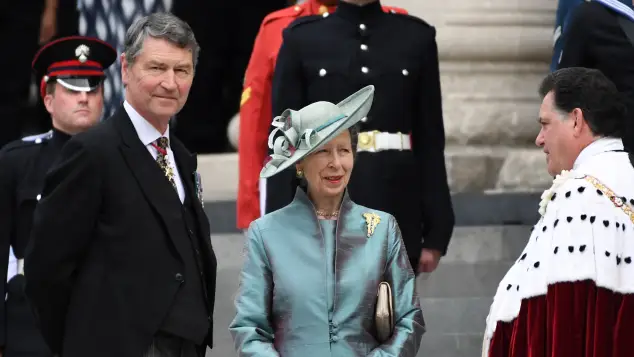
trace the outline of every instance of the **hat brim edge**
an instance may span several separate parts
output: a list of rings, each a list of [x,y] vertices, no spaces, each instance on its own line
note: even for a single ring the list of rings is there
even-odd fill
[[[339,122],[334,123],[322,130],[322,132],[325,132],[321,140],[310,149],[297,149],[294,154],[277,167],[270,165],[265,165],[261,171],[260,178],[267,179],[285,170],[305,157],[311,154],[323,145],[354,125],[366,116],[370,110],[374,94],[374,86],[370,85],[363,88],[337,104],[347,115],[346,119]],[[362,104],[353,106],[353,110],[347,113],[345,108],[353,103],[356,104],[359,100]]]

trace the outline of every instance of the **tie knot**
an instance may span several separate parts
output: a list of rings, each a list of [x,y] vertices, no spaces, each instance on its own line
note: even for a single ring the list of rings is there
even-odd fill
[[[156,140],[156,142],[157,146],[161,149],[166,151],[169,145],[169,139],[166,137],[161,137]]]

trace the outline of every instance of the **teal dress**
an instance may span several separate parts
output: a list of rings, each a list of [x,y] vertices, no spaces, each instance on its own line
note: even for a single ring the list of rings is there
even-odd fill
[[[393,216],[355,204],[345,193],[338,220],[318,220],[311,202],[303,191],[299,188],[292,203],[253,222],[249,227],[245,249],[245,260],[241,275],[240,287],[236,299],[236,315],[229,327],[240,357],[313,357],[388,356],[415,357],[424,331],[423,316],[415,289],[415,276],[410,265],[398,226]],[[378,286],[381,281],[389,282],[393,290],[395,331],[390,339],[381,344],[375,338],[374,310]],[[370,235],[365,213],[375,213],[381,219]]]

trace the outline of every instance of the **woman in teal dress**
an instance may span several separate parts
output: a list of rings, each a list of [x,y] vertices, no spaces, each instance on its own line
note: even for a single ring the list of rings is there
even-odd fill
[[[298,111],[288,110],[274,120],[275,131],[270,134],[269,145],[275,151],[261,173],[261,177],[267,178],[293,165],[306,184],[306,188],[298,188],[292,203],[253,222],[249,227],[239,291],[236,300],[236,315],[229,328],[240,357],[315,357],[388,356],[415,357],[424,331],[423,316],[415,289],[415,276],[409,262],[396,220],[390,214],[355,204],[348,196],[346,189],[354,163],[357,139],[355,124],[369,112],[375,87],[367,86],[337,105],[326,102],[316,102]],[[388,337],[378,339],[375,317],[377,291],[381,282],[389,283],[393,296],[393,330]]]

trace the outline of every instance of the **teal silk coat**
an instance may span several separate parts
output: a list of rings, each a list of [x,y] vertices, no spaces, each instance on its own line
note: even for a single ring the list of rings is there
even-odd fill
[[[338,222],[318,220],[313,205],[303,190],[298,189],[292,203],[253,222],[249,227],[245,249],[245,260],[236,302],[236,315],[229,328],[240,357],[318,357],[387,356],[414,357],[419,349],[421,338],[425,330],[423,317],[415,287],[415,276],[409,262],[397,223],[392,215],[355,204],[345,194],[340,210]],[[374,310],[378,286],[381,281],[389,282],[393,290],[395,331],[391,338],[382,345],[375,340]],[[363,213],[374,213],[380,216],[380,222],[371,236],[367,237],[367,226]],[[329,223],[333,233],[324,232],[323,225]]]

